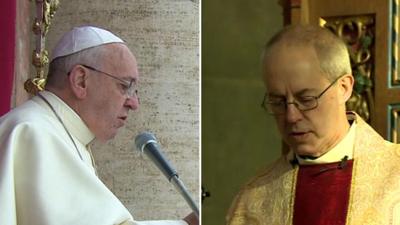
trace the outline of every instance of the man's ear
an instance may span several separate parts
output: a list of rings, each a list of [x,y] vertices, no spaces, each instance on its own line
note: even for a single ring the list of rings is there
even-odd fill
[[[71,70],[69,74],[68,73],[68,78],[71,89],[71,90],[74,94],[76,98],[80,99],[84,99],[87,95],[87,84],[88,72],[85,68],[80,65],[75,65]]]
[[[352,94],[354,82],[354,79],[352,75],[351,74],[347,74],[340,78],[339,83],[341,92],[341,96],[340,96],[344,103],[349,100]]]

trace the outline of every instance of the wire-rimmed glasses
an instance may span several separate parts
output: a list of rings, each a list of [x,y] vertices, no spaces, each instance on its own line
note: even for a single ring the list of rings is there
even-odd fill
[[[95,71],[110,77],[114,79],[118,80],[121,85],[124,92],[128,97],[132,97],[136,95],[137,95],[137,89],[136,85],[135,80],[127,81],[117,77],[113,75],[97,69],[93,67],[87,65],[81,64],[84,67],[90,70]]]
[[[326,88],[318,95],[316,96],[303,96],[296,98],[291,102],[287,102],[286,99],[278,100],[273,100],[269,99],[268,94],[269,93],[265,93],[261,106],[269,113],[273,115],[280,115],[286,113],[287,107],[289,104],[293,104],[298,110],[302,111],[306,111],[314,109],[318,107],[318,99],[322,97],[329,89],[331,87],[342,77],[345,75],[343,75],[338,77]]]

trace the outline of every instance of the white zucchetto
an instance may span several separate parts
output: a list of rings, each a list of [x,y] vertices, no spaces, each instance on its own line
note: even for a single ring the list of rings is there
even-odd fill
[[[51,57],[50,62],[56,58],[69,55],[89,48],[111,43],[124,43],[124,41],[109,31],[104,29],[92,26],[82,26],[74,28],[70,31],[65,34],[59,41],[53,51]]]

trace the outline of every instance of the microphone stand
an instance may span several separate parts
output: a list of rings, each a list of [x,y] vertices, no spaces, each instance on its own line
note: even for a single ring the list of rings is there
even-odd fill
[[[175,169],[174,170],[160,150],[158,150],[158,145],[155,137],[152,133],[145,132],[135,137],[135,143],[138,150],[143,153],[144,152],[151,159],[167,178],[174,186],[177,191],[181,194],[189,205],[192,210],[199,219],[199,209],[193,199],[190,195],[183,183],[179,178]],[[144,151],[147,145],[149,145],[147,150]]]
[[[179,178],[177,175],[175,175],[171,177],[170,181],[174,186],[176,190],[180,193],[189,205],[190,207],[199,219],[199,209],[192,197],[189,194],[187,190],[187,189],[183,183]]]

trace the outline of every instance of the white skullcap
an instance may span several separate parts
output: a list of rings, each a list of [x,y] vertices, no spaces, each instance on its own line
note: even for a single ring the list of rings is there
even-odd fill
[[[110,43],[124,43],[124,41],[112,33],[108,31],[101,28],[90,26],[82,26],[80,27],[75,27],[70,31],[65,34],[59,41],[53,51],[50,61],[54,60],[55,58],[69,55],[89,48],[98,46]]]

